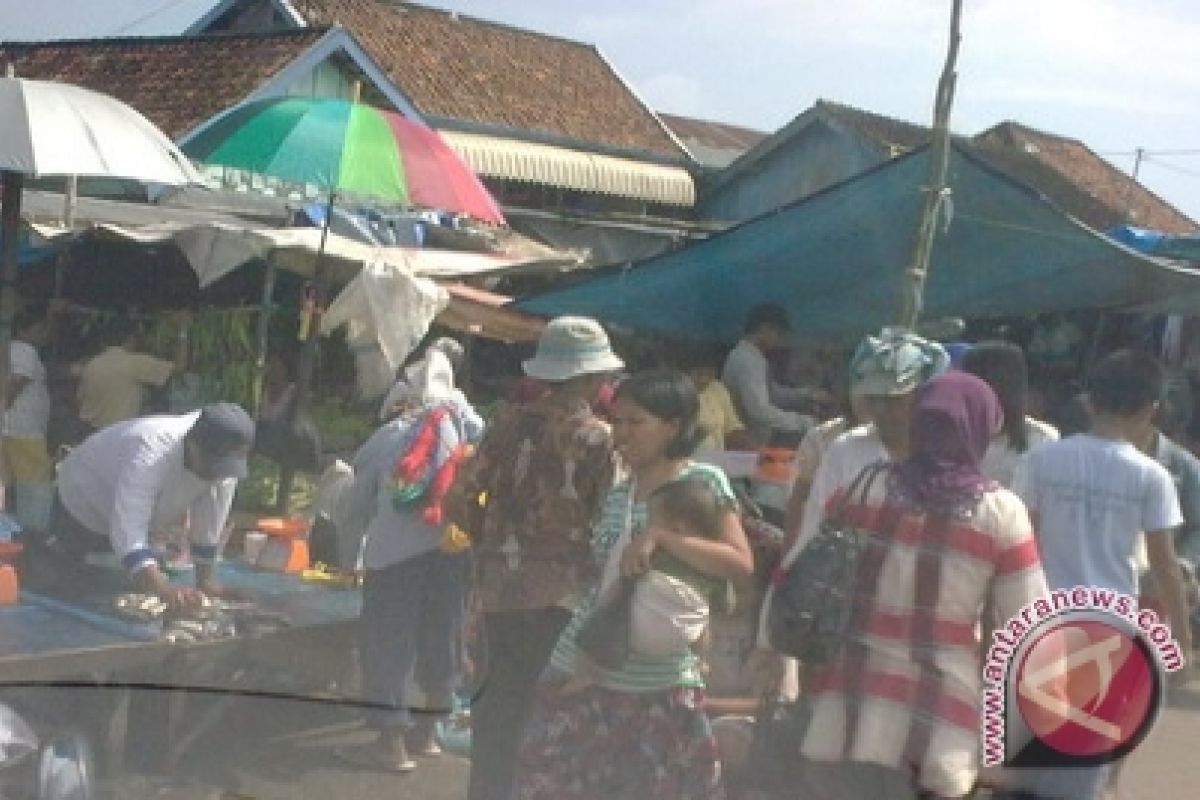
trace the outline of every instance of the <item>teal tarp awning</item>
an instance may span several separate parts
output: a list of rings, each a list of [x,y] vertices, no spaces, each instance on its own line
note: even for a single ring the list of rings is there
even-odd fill
[[[798,202],[734,227],[705,241],[563,289],[528,298],[517,304],[520,309],[544,315],[579,314],[640,330],[698,339],[731,341],[739,337],[744,314],[757,303],[772,301],[787,306],[795,331],[802,336],[845,339],[895,321],[903,277],[911,253],[931,154],[926,146]],[[1017,315],[1087,308],[1124,308],[1200,292],[1200,276],[1121,246],[1062,212],[1041,195],[954,147],[950,154],[948,183],[952,190],[945,227],[938,230],[925,297],[925,318]]]

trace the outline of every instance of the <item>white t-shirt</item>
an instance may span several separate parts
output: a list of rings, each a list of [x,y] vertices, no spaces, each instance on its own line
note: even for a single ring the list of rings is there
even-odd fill
[[[149,532],[188,522],[193,560],[210,562],[214,557],[229,514],[237,481],[231,478],[215,482],[203,481],[184,466],[184,444],[186,435],[198,419],[199,412],[178,416],[152,416],[116,423],[91,436],[69,454],[58,468],[58,493],[65,508],[75,520],[99,535],[108,535],[114,550],[129,570],[154,561],[149,542]]]
[[[785,569],[793,564],[803,549],[817,533],[828,501],[841,488],[849,486],[865,467],[884,461],[890,461],[891,457],[883,443],[876,426],[871,423],[853,429],[837,437],[826,449],[813,478],[808,499],[805,503],[800,533],[790,550],[784,554],[781,565]],[[759,621],[758,644],[767,648],[766,619],[774,588],[768,587]]]
[[[45,439],[50,410],[50,400],[46,382],[46,372],[35,348],[27,343],[13,340],[10,344],[10,369],[12,375],[26,378],[28,382],[17,395],[4,418],[3,432],[6,437]]]
[[[1011,489],[1018,466],[1028,454],[1041,444],[1059,439],[1059,432],[1053,426],[1026,416],[1025,423],[1027,447],[1023,452],[1016,451],[1010,444],[1007,434],[1002,434],[991,441],[979,468],[983,474],[1007,488]]]
[[[1144,532],[1170,530],[1183,522],[1174,484],[1166,469],[1127,442],[1104,439],[1088,434],[1077,434],[1061,441],[1048,443],[1031,452],[1019,467],[1013,489],[1024,500],[1036,522],[1038,543],[1050,589],[1097,586],[1135,595],[1138,586],[1131,561],[1137,537]]]
[[[873,423],[852,429],[841,435],[827,448],[814,475],[808,499],[805,504],[801,531],[796,544],[786,556],[787,564],[791,563],[799,552],[815,535],[820,525],[828,501],[840,488],[847,488],[866,466],[891,459],[881,439],[877,428]]]

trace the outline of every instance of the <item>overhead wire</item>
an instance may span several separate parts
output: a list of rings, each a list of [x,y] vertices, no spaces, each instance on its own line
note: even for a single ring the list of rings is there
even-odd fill
[[[123,33],[149,19],[182,4],[185,0],[168,0],[157,7],[153,8],[116,29],[113,33],[118,34]]]
[[[1200,178],[1200,171],[1187,168],[1162,160],[1161,158],[1144,155],[1143,160],[1148,163],[1158,166],[1177,173],[1193,177]]]

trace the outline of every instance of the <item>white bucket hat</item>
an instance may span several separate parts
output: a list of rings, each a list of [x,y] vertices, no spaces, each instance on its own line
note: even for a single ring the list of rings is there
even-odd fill
[[[565,316],[550,321],[541,333],[534,358],[524,361],[523,366],[525,374],[536,379],[548,381],[563,381],[583,375],[617,371],[624,367],[624,362],[612,351],[607,334],[597,321],[589,318]]]

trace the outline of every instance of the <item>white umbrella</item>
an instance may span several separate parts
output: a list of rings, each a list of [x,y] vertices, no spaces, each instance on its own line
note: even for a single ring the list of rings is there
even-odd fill
[[[134,109],[112,97],[69,84],[15,78],[10,75],[0,79],[0,178],[4,187],[0,202],[0,234],[3,238],[0,301],[0,408],[7,408],[8,356],[14,310],[21,195],[25,176],[63,175],[116,177],[173,185],[203,182],[184,154],[155,126]]]
[[[115,98],[70,84],[6,77],[0,79],[0,170],[33,176],[62,175],[119,177],[163,184],[198,183],[202,180],[185,155],[157,127],[138,112]]]

